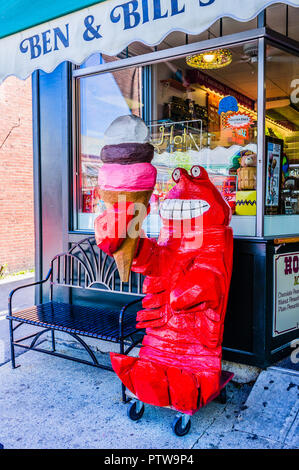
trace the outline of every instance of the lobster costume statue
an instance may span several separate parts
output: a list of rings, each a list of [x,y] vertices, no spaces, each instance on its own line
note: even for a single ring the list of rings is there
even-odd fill
[[[146,332],[138,358],[111,353],[111,361],[114,370],[126,387],[142,402],[163,407],[168,406],[186,414],[192,415],[212,397],[219,393],[220,384],[223,328],[232,269],[233,241],[232,231],[229,226],[230,218],[230,208],[214,185],[210,181],[207,172],[199,166],[194,166],[189,174],[186,170],[178,168],[172,173],[176,184],[168,193],[162,205],[161,214],[163,224],[158,241],[144,237],[139,239],[132,270],[146,276],[143,286],[143,309],[137,313],[138,328],[145,328]],[[98,224],[96,228],[96,236],[98,245],[110,254],[106,238],[102,239]]]

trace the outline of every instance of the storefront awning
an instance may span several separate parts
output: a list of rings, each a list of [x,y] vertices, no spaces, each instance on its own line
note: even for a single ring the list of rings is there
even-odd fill
[[[299,0],[287,0],[283,2],[272,0],[195,0],[93,0],[52,0],[46,3],[39,0],[2,0],[0,10],[0,82],[10,75],[25,79],[35,70],[40,69],[50,73],[60,63],[67,60],[79,64],[96,51],[115,56],[131,43],[137,41],[152,46],[159,44],[170,32],[181,31],[190,34],[199,34],[204,31],[220,18],[229,17],[239,21],[248,21],[254,18],[265,8],[274,3],[284,3],[299,8]]]

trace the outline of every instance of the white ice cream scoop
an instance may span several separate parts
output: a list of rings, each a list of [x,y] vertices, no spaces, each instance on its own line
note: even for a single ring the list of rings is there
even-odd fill
[[[148,128],[142,119],[137,116],[133,115],[124,115],[126,116],[121,116],[114,120],[111,124],[107,129],[104,135],[104,145],[116,145],[126,143],[141,143],[141,144],[149,142],[150,138],[150,134]]]

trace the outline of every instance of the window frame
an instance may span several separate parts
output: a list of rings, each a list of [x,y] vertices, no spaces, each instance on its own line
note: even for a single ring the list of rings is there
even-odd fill
[[[258,100],[257,104],[258,122],[258,136],[257,183],[257,208],[255,236],[235,236],[235,238],[246,239],[272,239],[276,236],[264,236],[265,213],[265,124],[266,89],[265,79],[266,75],[266,45],[269,43],[292,54],[299,55],[299,42],[291,39],[266,27],[259,28],[238,33],[162,50],[158,50],[153,52],[137,56],[126,57],[120,60],[81,69],[74,66],[72,72],[72,99],[73,103],[72,122],[72,129],[73,133],[72,140],[73,146],[72,171],[72,195],[70,195],[70,206],[72,213],[70,217],[70,233],[93,234],[93,231],[78,228],[78,209],[79,195],[78,190],[80,137],[80,91],[79,82],[80,78],[87,77],[109,72],[113,72],[139,66],[143,71],[143,93],[145,109],[144,119],[149,121],[152,113],[151,100],[152,93],[151,86],[152,70],[151,66],[168,60],[173,60],[191,54],[199,53],[205,50],[237,46],[257,39],[259,52],[258,57]],[[288,234],[287,238],[299,234]]]

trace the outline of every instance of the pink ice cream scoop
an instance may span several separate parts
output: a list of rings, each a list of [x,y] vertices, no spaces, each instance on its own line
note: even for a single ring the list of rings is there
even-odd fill
[[[153,191],[156,182],[157,170],[151,163],[138,163],[125,165],[114,163],[108,164],[106,163],[100,168],[98,176],[98,182],[99,186],[102,190],[119,191]]]

